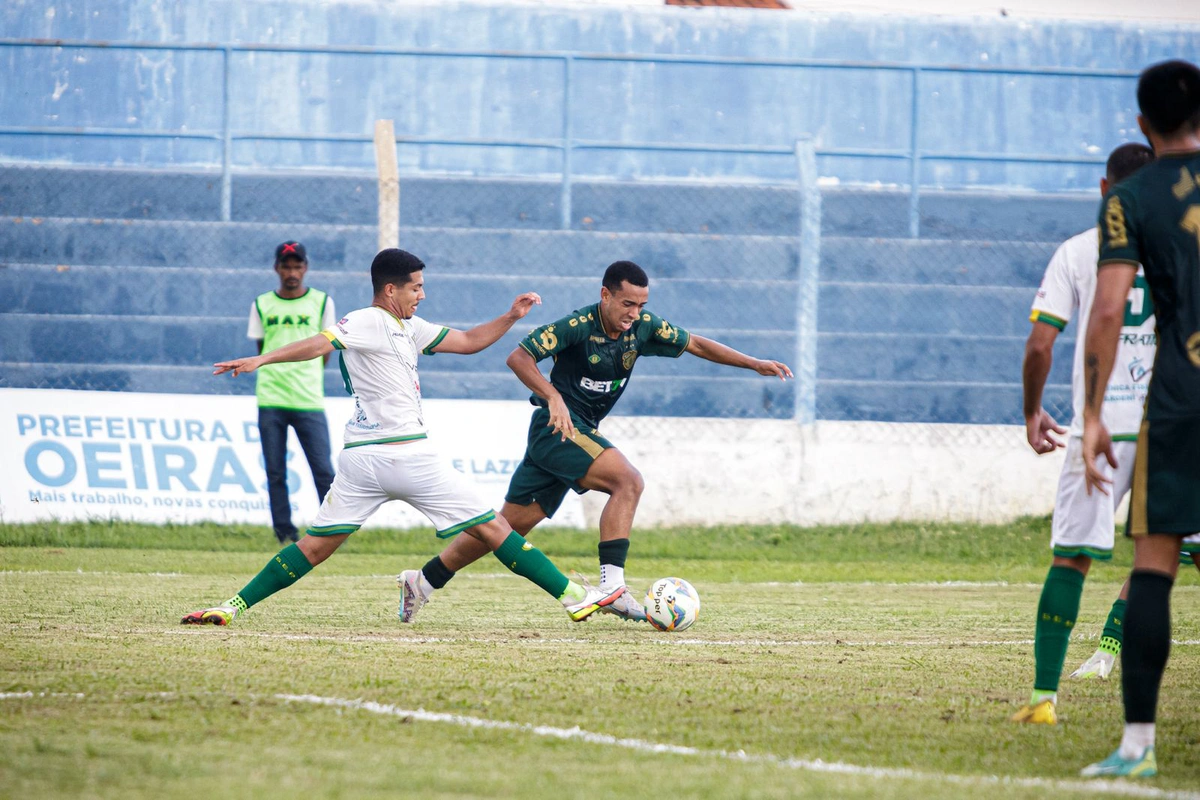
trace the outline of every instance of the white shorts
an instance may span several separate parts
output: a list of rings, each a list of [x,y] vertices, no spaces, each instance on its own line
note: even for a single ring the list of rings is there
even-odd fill
[[[1098,560],[1111,560],[1114,543],[1116,522],[1115,511],[1130,489],[1137,443],[1133,441],[1113,441],[1113,452],[1119,466],[1114,470],[1102,456],[1098,461],[1101,471],[1112,480],[1108,496],[1095,490],[1088,496],[1082,454],[1082,441],[1080,437],[1069,437],[1063,466],[1060,476],[1053,516],[1051,545],[1055,556],[1070,557],[1085,555]],[[1200,533],[1183,539],[1183,553],[1200,552]]]
[[[1119,467],[1112,469],[1102,456],[1098,461],[1099,468],[1112,481],[1108,495],[1094,490],[1088,495],[1082,453],[1082,441],[1080,437],[1068,437],[1066,456],[1060,476],[1053,516],[1051,545],[1055,556],[1070,557],[1084,555],[1101,560],[1111,560],[1116,526],[1115,511],[1130,488],[1137,442],[1130,441],[1113,442],[1113,451]]]
[[[438,537],[447,538],[473,526],[485,523],[495,518],[495,511],[486,503],[470,480],[444,460],[427,439],[394,445],[367,445],[344,449],[339,456],[336,477],[307,534],[321,536],[354,533],[384,502],[401,499],[426,516],[436,528]]]

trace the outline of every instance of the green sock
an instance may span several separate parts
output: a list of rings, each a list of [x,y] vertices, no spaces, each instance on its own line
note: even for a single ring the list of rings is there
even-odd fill
[[[293,543],[276,554],[256,576],[236,595],[228,601],[227,605],[232,605],[243,611],[275,593],[291,585],[312,570],[312,566],[298,546]]]
[[[544,554],[514,531],[508,537],[493,553],[507,569],[533,582],[556,599],[562,599],[572,584]]]
[[[1111,609],[1103,630],[1099,649],[1114,655],[1119,655],[1123,641],[1123,620],[1127,603],[1125,599],[1117,599]]]
[[[1064,662],[1070,634],[1076,622],[1084,580],[1084,574],[1070,567],[1052,566],[1045,581],[1038,608],[1035,632],[1035,693],[1056,693]]]

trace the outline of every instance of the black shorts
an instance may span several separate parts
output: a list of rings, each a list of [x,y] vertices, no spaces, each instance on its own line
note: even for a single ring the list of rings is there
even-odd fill
[[[1140,428],[1131,489],[1128,534],[1134,536],[1153,534],[1189,535],[1200,530],[1200,418],[1144,420]]]

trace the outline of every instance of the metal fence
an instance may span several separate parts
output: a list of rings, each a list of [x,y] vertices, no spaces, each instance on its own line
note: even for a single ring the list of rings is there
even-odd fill
[[[299,238],[310,248],[311,284],[329,290],[344,311],[369,301],[365,269],[374,251],[377,204],[374,175],[344,170],[310,173],[245,169],[236,162],[237,147],[247,142],[370,143],[371,135],[318,136],[233,129],[229,104],[237,53],[330,53],[367,57],[531,60],[561,65],[561,128],[535,140],[396,136],[397,146],[531,149],[557,154],[558,177],[403,175],[400,241],[430,263],[430,296],[421,313],[448,324],[469,325],[500,312],[511,294],[534,288],[547,299],[530,323],[545,322],[593,300],[604,265],[623,257],[645,264],[654,278],[653,307],[674,322],[753,354],[789,361],[798,379],[785,387],[690,358],[668,364],[645,358],[621,408],[623,413],[920,422],[1017,422],[1020,414],[1019,364],[1029,302],[1054,245],[1087,213],[1045,207],[1045,199],[987,193],[945,194],[922,186],[923,165],[933,162],[1073,164],[1099,168],[1104,156],[930,150],[922,146],[922,81],[948,71],[1106,79],[1135,77],[1133,73],[1101,70],[1038,70],[840,62],[539,53],[482,53],[339,47],[313,48],[0,40],[0,47],[188,51],[221,55],[221,128],[161,130],[0,126],[0,139],[57,137],[211,141],[219,149],[220,161],[205,168],[146,170],[13,161],[0,165],[0,291],[16,301],[0,315],[2,385],[165,391],[248,391],[250,384],[212,386],[206,364],[245,350],[245,324],[251,297],[274,286],[269,254],[282,239]],[[910,76],[910,143],[903,149],[839,148],[807,139],[768,146],[583,140],[573,134],[575,66],[583,61],[894,72]],[[689,181],[614,181],[577,171],[580,155],[605,152],[754,156],[787,161],[792,178],[748,183],[713,178]],[[449,397],[521,397],[524,393],[502,364],[517,332],[491,352],[466,363],[431,362],[422,369],[428,394]],[[822,186],[820,168],[837,157],[903,164],[909,183],[898,187]],[[1066,418],[1070,338],[1063,339],[1046,404],[1061,420]],[[331,371],[326,387],[335,392],[341,384]]]

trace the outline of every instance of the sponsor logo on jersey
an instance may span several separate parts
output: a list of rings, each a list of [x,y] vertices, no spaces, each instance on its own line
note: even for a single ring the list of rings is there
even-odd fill
[[[1156,333],[1150,332],[1144,333],[1120,333],[1120,345],[1143,346],[1157,346],[1157,338]]]
[[[1196,332],[1189,336],[1186,342],[1186,349],[1189,360],[1196,366],[1200,368],[1200,332]]]
[[[1153,367],[1146,367],[1140,357],[1135,357],[1128,365],[1128,370],[1133,381],[1138,382],[1142,381],[1151,371]]]
[[[627,379],[619,379],[604,381],[598,381],[585,377],[581,377],[580,382],[580,386],[585,390],[597,393],[608,393],[618,391],[624,384]]]

